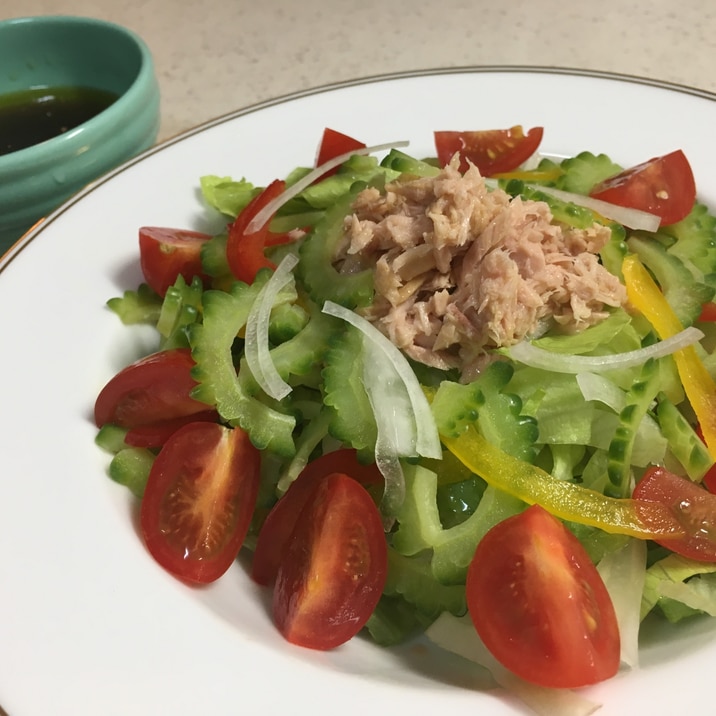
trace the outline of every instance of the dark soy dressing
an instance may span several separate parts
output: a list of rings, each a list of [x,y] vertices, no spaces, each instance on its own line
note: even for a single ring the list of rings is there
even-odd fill
[[[117,95],[107,91],[84,87],[41,87],[0,95],[0,155],[8,154],[34,145],[60,135],[74,128],[95,116],[108,107],[117,99]]]

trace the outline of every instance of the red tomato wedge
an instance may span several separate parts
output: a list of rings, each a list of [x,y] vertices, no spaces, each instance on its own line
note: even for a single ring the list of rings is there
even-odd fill
[[[332,159],[350,151],[366,148],[365,144],[347,135],[341,133],[329,128],[325,128],[323,133],[316,160],[316,167],[320,167],[323,164]],[[319,178],[323,179],[335,173],[338,169],[338,167],[328,171]]]
[[[519,514],[506,519],[491,529],[480,542],[468,570],[466,592],[468,608],[476,630],[491,653],[507,668],[525,680],[543,686],[559,688],[574,688],[599,682],[616,674],[620,661],[620,638],[614,609],[604,583],[583,547],[562,523],[537,504]]]
[[[176,577],[192,583],[206,583],[214,581],[227,571],[237,556],[247,533],[256,502],[260,478],[260,454],[240,428],[227,428],[215,423],[198,422],[188,424],[173,434],[158,454],[151,469],[141,504],[140,527],[147,548],[159,564]]]
[[[164,445],[169,438],[180,428],[191,422],[219,422],[219,413],[213,409],[188,415],[139,426],[129,429],[125,435],[124,442],[130,447],[158,448]]]
[[[273,617],[278,629],[289,642],[300,646],[322,650],[332,649],[346,642],[361,630],[375,609],[384,587],[387,573],[387,546],[380,513],[367,491],[356,481],[345,475],[333,473],[320,482],[299,516],[279,566],[272,603]]]
[[[644,501],[659,502],[671,507],[685,530],[686,537],[666,540],[657,540],[660,544],[678,554],[696,560],[708,562],[716,562],[716,495],[688,479],[675,474],[661,467],[650,467],[633,490],[633,497]]]
[[[342,448],[324,454],[308,463],[301,473],[300,479],[305,480],[322,478],[333,472],[341,472],[351,477],[368,489],[375,486],[384,484],[384,479],[375,463],[362,464],[358,461],[357,450],[350,448]]]
[[[687,216],[693,208],[696,198],[696,190],[695,181],[691,167],[685,155],[680,149],[669,154],[653,158],[605,180],[594,187],[590,193],[592,197],[625,207],[637,209],[660,216],[662,226],[678,222]]]
[[[248,226],[257,214],[272,201],[283,193],[285,189],[285,181],[277,179],[267,186],[261,193],[254,197],[240,213],[230,226],[226,249],[227,261],[232,274],[237,279],[251,284],[260,268],[275,268],[275,264],[265,256],[264,250],[271,236],[268,228],[270,220],[256,231],[248,233]]]
[[[129,428],[147,425],[207,411],[209,406],[192,398],[190,393],[197,384],[191,375],[194,362],[189,349],[180,348],[154,353],[139,360],[123,369],[110,380],[100,392],[95,402],[94,411],[95,422],[98,427],[110,423]]]
[[[181,229],[158,227],[140,227],[139,232],[140,264],[146,283],[158,294],[163,297],[169,287],[173,285],[180,274],[189,284],[196,275],[206,283],[211,279],[203,272],[201,260],[201,247],[212,237],[203,233]]]
[[[375,464],[363,465],[357,461],[355,450],[347,448],[327,453],[309,463],[291,485],[284,496],[273,506],[262,526],[259,535],[253,559],[251,576],[257,583],[265,586],[273,583],[276,577],[279,565],[299,516],[319,483],[332,473],[342,473],[356,480],[368,489],[383,485],[385,480]]]
[[[490,176],[514,170],[522,164],[536,152],[543,138],[543,127],[535,127],[525,132],[520,124],[507,129],[474,131],[438,131],[433,134],[439,161],[442,166],[447,165],[456,153],[460,153],[460,171],[465,172],[469,165],[468,160],[477,166],[482,176]]]

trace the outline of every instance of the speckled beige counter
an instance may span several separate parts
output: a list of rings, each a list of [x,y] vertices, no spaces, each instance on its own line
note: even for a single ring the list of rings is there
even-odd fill
[[[625,73],[716,91],[716,4],[711,0],[632,0],[512,0],[509,4],[472,0],[441,0],[434,2],[410,0],[150,0],[2,0],[0,14],[5,17],[41,14],[77,14],[98,17],[127,25],[143,36],[153,53],[161,86],[163,116],[159,140],[165,139],[216,116],[281,95],[334,82],[399,71],[472,65],[527,65],[569,67]]]

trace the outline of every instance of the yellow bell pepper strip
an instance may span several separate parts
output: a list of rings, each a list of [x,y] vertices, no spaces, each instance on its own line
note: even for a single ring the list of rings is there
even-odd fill
[[[695,346],[688,346],[675,352],[673,356],[684,390],[696,416],[710,454],[716,459],[716,384],[695,350]],[[628,298],[632,306],[641,312],[652,325],[661,339],[666,339],[683,330],[683,326],[654,280],[636,255],[628,255],[623,261],[622,270]]]
[[[471,426],[458,437],[441,436],[443,443],[464,465],[491,485],[520,499],[528,504],[539,504],[558,518],[600,528],[605,532],[629,535],[642,539],[667,539],[683,535],[684,531],[675,514],[664,504],[626,498],[613,498],[575,483],[560,480],[539,468],[509,455],[490,443]]]

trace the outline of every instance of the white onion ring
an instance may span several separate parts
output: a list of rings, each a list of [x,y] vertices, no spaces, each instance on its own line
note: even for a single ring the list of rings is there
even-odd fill
[[[298,261],[296,256],[287,254],[267,282],[261,289],[250,310],[246,325],[244,349],[247,365],[255,380],[266,394],[277,400],[281,400],[291,392],[292,388],[279,374],[271,358],[269,348],[269,323],[271,310],[277,295],[292,279],[291,273]]]
[[[650,358],[661,358],[697,342],[704,336],[703,332],[692,326],[666,339],[642,348],[622,353],[599,356],[591,356],[568,354],[561,354],[545,350],[534,345],[527,341],[522,341],[506,349],[506,353],[512,360],[536,368],[559,373],[576,374],[589,371],[598,373],[616,369],[633,367],[641,365]]]

